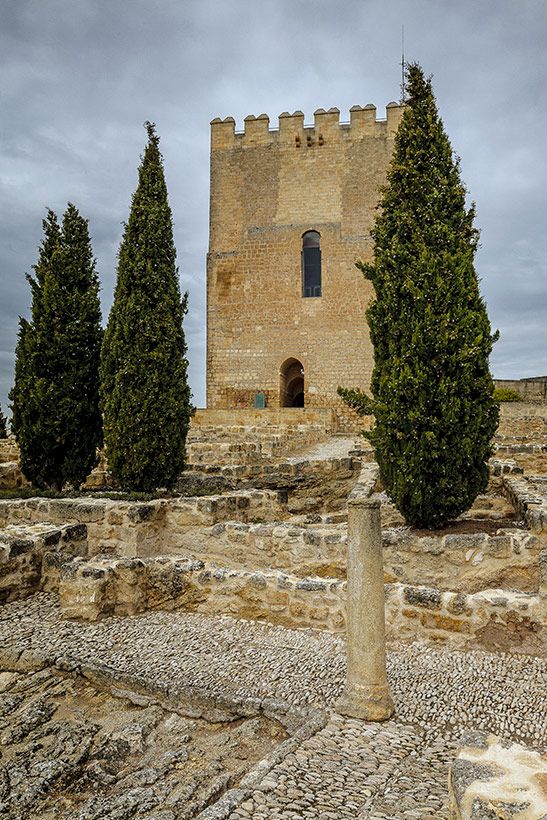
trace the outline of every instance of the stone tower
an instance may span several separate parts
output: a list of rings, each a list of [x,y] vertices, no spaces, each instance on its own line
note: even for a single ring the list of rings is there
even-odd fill
[[[313,126],[305,126],[303,112],[280,114],[278,130],[270,130],[268,115],[246,116],[243,133],[236,132],[233,117],[211,121],[210,239],[207,270],[207,403],[209,408],[263,407],[334,407],[342,423],[349,412],[336,395],[337,386],[365,386],[370,383],[373,355],[364,313],[373,289],[355,266],[356,259],[371,260],[372,248],[370,232],[402,110],[396,102],[387,105],[385,120],[377,120],[375,106],[352,107],[349,124],[339,122],[339,109],[316,110]]]

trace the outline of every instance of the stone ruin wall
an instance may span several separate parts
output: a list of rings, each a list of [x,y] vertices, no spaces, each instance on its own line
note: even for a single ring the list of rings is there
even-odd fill
[[[348,125],[340,123],[338,109],[316,111],[313,126],[305,126],[302,112],[280,115],[278,130],[269,130],[269,117],[246,117],[244,133],[236,133],[234,119],[214,120],[211,125],[211,181],[210,236],[207,271],[207,404],[209,408],[253,407],[256,392],[263,391],[271,408],[280,405],[280,367],[290,357],[300,360],[304,368],[305,406],[335,407],[343,424],[354,424],[355,416],[336,396],[337,386],[369,385],[374,360],[364,313],[374,291],[355,266],[356,259],[371,260],[372,254],[371,230],[380,189],[385,177],[402,108],[390,102],[386,121],[378,121],[374,106],[352,108]],[[303,232],[316,229],[321,235],[322,269],[322,297],[302,297],[301,249]]]
[[[23,597],[40,590],[58,592],[64,616],[93,620],[113,614],[130,615],[150,609],[182,609],[215,615],[225,614],[288,626],[342,632],[346,623],[346,605],[344,512],[324,517],[331,530],[279,522],[287,513],[276,492],[247,491],[214,497],[131,503],[106,500],[37,500],[1,502],[0,518],[5,527],[0,558],[0,588],[11,590],[10,597]],[[490,649],[543,653],[547,621],[547,505],[534,496],[526,480],[510,476],[503,480],[534,531],[518,531],[496,535],[414,536],[404,530],[385,530],[384,539],[386,581],[386,605],[387,633],[390,641],[424,639],[462,648],[480,645]],[[314,555],[337,565],[340,577],[323,577],[295,574],[292,563],[302,562],[302,571]],[[224,567],[207,556],[208,549],[224,554]],[[74,526],[45,523],[70,519],[79,523]],[[368,480],[376,468],[367,465],[362,474]],[[286,563],[277,570],[270,565],[282,559]],[[253,566],[260,553],[263,567]]]
[[[526,378],[518,380],[502,379],[494,379],[495,387],[509,389],[517,391],[525,402],[547,402],[547,376],[544,377]]]
[[[347,617],[346,582],[331,578],[304,578],[278,571],[261,571],[229,568],[169,555],[143,558],[97,555],[86,524],[56,526],[48,525],[14,528],[0,542],[0,604],[42,591],[58,593],[63,617],[94,621],[111,615],[127,616],[154,609],[187,611],[257,620],[289,627],[322,629],[334,633],[345,632]],[[402,583],[387,584],[385,588],[387,638],[391,641],[407,641],[419,639],[444,643],[456,648],[483,646],[488,649],[542,653],[547,629],[547,550],[540,557],[541,574],[536,595],[491,588],[471,594]]]
[[[223,494],[135,503],[96,498],[0,500],[0,526],[6,527],[0,546],[0,593],[22,597],[39,590],[60,591],[65,614],[92,619],[112,613],[126,614],[148,608],[186,608],[212,614],[231,614],[288,625],[342,631],[345,623],[345,582],[347,539],[346,495],[357,480],[357,458],[310,461],[294,460],[269,468],[270,488],[227,491]],[[533,651],[544,632],[547,603],[547,507],[545,478],[526,476],[511,462],[497,461],[492,464],[494,497],[484,496],[485,513],[501,521],[507,516],[507,503],[526,521],[527,529],[502,529],[494,534],[419,535],[399,525],[388,504],[383,504],[384,529],[383,541],[389,639],[423,638],[464,646],[479,640],[488,646]],[[519,443],[521,433],[526,445],[544,435],[545,414],[540,408],[505,406],[498,440]],[[219,473],[235,481],[269,481],[265,464],[222,467]],[[273,487],[299,485],[295,492],[277,492]],[[262,411],[244,411],[256,422]],[[363,476],[377,468],[364,464]]]

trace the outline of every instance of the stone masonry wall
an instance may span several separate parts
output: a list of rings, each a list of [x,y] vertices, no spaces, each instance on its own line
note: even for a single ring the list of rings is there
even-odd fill
[[[347,516],[344,510],[322,515],[314,513],[286,521],[286,509],[277,492],[249,490],[213,496],[131,503],[106,499],[37,499],[0,501],[0,525],[18,525],[82,523],[87,527],[89,555],[110,554],[114,556],[154,556],[170,554],[183,558],[198,559],[237,569],[261,570],[276,569],[288,571],[299,577],[314,576],[345,579],[347,557]],[[507,588],[536,594],[539,587],[540,567],[539,554],[547,545],[543,536],[518,529],[503,531],[496,535],[477,533],[420,536],[406,528],[387,528],[383,534],[385,580],[461,592],[475,592],[491,588]],[[338,472],[326,473],[325,480],[336,486]]]
[[[36,524],[46,522],[52,524],[81,523],[87,526],[90,554],[106,553],[127,556],[158,555],[170,549],[170,538],[176,538],[177,533],[183,533],[197,527],[209,527],[228,518],[244,522],[278,520],[285,514],[277,492],[248,490],[224,495],[192,498],[183,498],[145,502],[124,502],[107,499],[51,499],[37,498],[22,500],[0,500],[0,526]]]
[[[538,378],[527,378],[518,380],[496,379],[494,381],[496,387],[501,388],[517,390],[525,401],[547,402],[547,377],[540,377]]]
[[[370,260],[372,251],[371,229],[380,188],[383,184],[402,107],[390,102],[386,121],[377,121],[375,107],[352,108],[350,125],[339,124],[339,109],[317,110],[312,127],[305,126],[302,112],[280,115],[278,131],[270,131],[268,116],[246,117],[244,134],[236,133],[233,118],[211,122],[211,175],[210,236],[207,279],[207,403],[210,408],[253,407],[255,393],[263,391],[269,407],[280,406],[280,367],[292,357],[303,364],[305,405],[336,407],[344,422],[354,423],[354,415],[336,396],[337,385],[369,385],[372,367],[372,349],[363,312],[372,296],[372,287],[355,267],[356,259]],[[322,296],[303,298],[301,262],[302,235],[312,229],[321,235]]]
[[[58,577],[60,565],[71,561],[75,556],[88,557],[87,530],[83,524],[65,525],[60,527],[49,524],[35,524],[23,526],[11,525],[0,532],[0,605],[21,598],[25,598],[42,588],[53,590],[58,589]]]
[[[334,579],[300,578],[285,573],[237,570],[208,565],[203,562],[171,558],[116,559],[98,556],[91,560],[76,560],[62,567],[59,588],[62,611],[66,617],[96,620],[107,615],[127,615],[151,609],[183,609],[214,615],[227,615],[298,628],[317,628],[339,633],[344,631],[346,622],[346,582]],[[488,647],[506,650],[545,652],[544,636],[547,629],[547,587],[542,587],[540,596],[499,590],[487,590],[472,595],[390,583],[385,587],[387,636],[390,641],[425,639],[448,644],[456,649],[482,642]]]
[[[337,420],[333,411],[327,408],[265,408],[260,410],[239,408],[227,411],[216,409],[198,409],[193,415],[187,441],[187,463],[192,466],[207,464],[215,465],[248,464],[275,460],[315,443],[323,441],[337,429]]]
[[[7,462],[18,461],[19,457],[19,449],[14,437],[9,437],[4,439],[0,439],[0,462]]]
[[[545,545],[538,537],[526,531],[516,530],[497,535],[483,533],[419,536],[406,528],[384,530],[383,537],[384,577],[387,583],[399,582],[455,591],[474,592],[495,587],[509,588],[525,592],[537,592],[539,584],[539,554]],[[346,514],[325,515],[317,524],[300,525],[290,521],[270,522],[256,524],[233,521],[221,522],[210,528],[186,533],[178,542],[180,552],[188,557],[216,562],[233,568],[284,569],[300,576],[312,575],[345,579],[347,563],[347,531]]]

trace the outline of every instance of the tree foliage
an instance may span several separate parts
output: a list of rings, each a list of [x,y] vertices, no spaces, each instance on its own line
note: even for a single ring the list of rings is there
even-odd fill
[[[522,397],[520,393],[516,390],[511,388],[501,387],[494,389],[494,399],[498,402],[517,402],[522,401]]]
[[[497,427],[499,408],[493,398],[493,385],[488,362],[494,340],[474,267],[479,232],[473,227],[474,207],[467,208],[459,167],[438,114],[431,83],[417,63],[407,67],[408,98],[396,137],[393,156],[373,232],[375,247],[373,264],[357,264],[375,287],[376,298],[366,311],[374,350],[375,364],[371,383],[372,401],[360,391],[340,389],[341,395],[361,413],[374,411],[377,423],[368,436],[374,446],[385,489],[410,524],[428,527],[440,526],[469,508],[479,492],[486,488],[488,477],[487,460],[491,453],[491,439]]]
[[[4,439],[8,438],[9,432],[8,434],[8,429],[7,420],[3,413],[3,412],[0,406],[0,439]]]
[[[43,223],[44,235],[33,277],[28,276],[32,297],[31,320],[20,319],[16,356],[14,385],[10,394],[13,416],[11,425],[20,446],[22,471],[37,487],[59,489],[66,483],[79,487],[95,463],[96,451],[102,440],[102,425],[99,407],[98,370],[101,340],[99,287],[86,220],[79,213],[75,206],[69,203],[60,226],[54,212],[49,210]]]
[[[187,294],[181,298],[173,237],[171,211],[169,206],[158,137],[152,124],[147,123],[148,141],[139,169],[138,186],[133,196],[130,213],[120,245],[116,290],[101,353],[101,399],[104,416],[105,441],[109,468],[121,487],[128,490],[149,491],[159,487],[171,487],[184,466],[185,444],[191,409],[187,373],[186,346],[182,323],[187,307]]]

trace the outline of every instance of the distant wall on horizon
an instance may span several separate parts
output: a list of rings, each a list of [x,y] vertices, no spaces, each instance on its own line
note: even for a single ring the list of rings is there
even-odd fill
[[[524,401],[547,401],[547,376],[537,376],[518,380],[498,379],[494,379],[495,388],[506,388],[516,390],[521,396]]]

